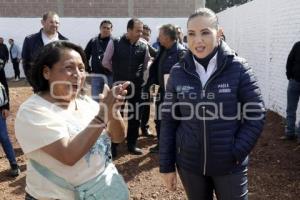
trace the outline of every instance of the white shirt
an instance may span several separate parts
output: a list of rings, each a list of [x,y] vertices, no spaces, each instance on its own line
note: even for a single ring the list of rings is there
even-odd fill
[[[73,109],[65,110],[49,102],[38,95],[34,94],[22,104],[17,113],[15,124],[15,131],[17,139],[27,157],[36,161],[49,169],[57,175],[63,178],[68,182],[75,186],[79,185],[95,177],[103,172],[105,168],[105,158],[110,150],[110,139],[107,134],[103,132],[89,152],[74,165],[70,166],[65,165],[52,157],[48,154],[41,150],[41,148],[65,137],[72,137],[80,133],[90,122],[98,112],[99,108],[98,104],[87,96],[81,99],[76,99],[78,110]],[[59,187],[39,174],[28,161],[27,166],[26,186],[25,191],[37,199],[54,199],[73,200],[74,196],[73,192]],[[74,105],[73,108],[76,106],[73,100]]]
[[[206,71],[205,69],[201,64],[197,62],[197,60],[193,57],[194,62],[196,67],[196,71],[198,74],[200,78],[203,87],[205,85],[207,81],[214,72],[216,71],[217,67],[217,52],[211,60],[210,60]]]
[[[45,47],[46,44],[47,46],[47,44],[52,42],[55,41],[59,40],[58,33],[54,33],[56,34],[51,38],[49,38],[42,30],[42,39]]]

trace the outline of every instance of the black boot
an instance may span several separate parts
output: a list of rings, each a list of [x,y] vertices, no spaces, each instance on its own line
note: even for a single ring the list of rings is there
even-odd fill
[[[111,149],[111,154],[113,159],[115,159],[117,156],[117,145],[119,144],[113,143],[112,142]]]
[[[10,171],[10,175],[11,177],[15,177],[19,176],[20,172],[19,166],[16,164],[12,164],[11,167]]]
[[[154,136],[149,129],[150,128],[141,128],[142,132],[142,135],[148,137],[154,137]]]
[[[128,148],[128,150],[131,154],[136,155],[142,155],[143,153],[141,149],[137,147],[135,146],[137,145],[129,145]]]
[[[157,145],[151,148],[150,147],[150,152],[153,153],[159,153],[159,146],[157,143]]]

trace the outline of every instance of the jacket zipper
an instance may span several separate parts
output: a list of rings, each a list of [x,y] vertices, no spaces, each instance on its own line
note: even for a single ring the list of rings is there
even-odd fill
[[[206,175],[206,171],[207,157],[207,139],[205,116],[205,106],[202,106],[203,112],[203,124],[204,132],[203,136],[204,142],[204,156],[203,171],[203,175]],[[227,62],[227,56],[225,60],[225,61],[220,70],[211,77],[209,79],[204,86],[201,91],[201,99],[205,97],[206,94],[205,93],[207,87],[210,82],[222,72],[225,67],[225,66]],[[185,63],[183,63],[184,65],[183,69],[189,74],[195,77],[200,81],[200,82],[202,86],[202,83],[200,77],[197,76],[192,73],[188,72],[185,67]]]
[[[181,153],[182,139],[182,135],[180,135],[180,142],[179,146],[177,150],[177,153],[180,154]]]
[[[129,66],[127,70],[128,70],[128,74],[127,77],[130,78],[132,77],[130,77],[131,71],[132,66],[131,68],[132,62],[132,46],[130,43],[129,55],[130,53],[129,62]]]
[[[204,158],[203,171],[203,175],[207,174],[206,173],[206,169],[207,155],[207,148],[206,133],[206,126],[205,119],[206,121],[205,116],[205,106],[202,106],[203,114],[203,122],[204,132],[203,136],[204,140]]]

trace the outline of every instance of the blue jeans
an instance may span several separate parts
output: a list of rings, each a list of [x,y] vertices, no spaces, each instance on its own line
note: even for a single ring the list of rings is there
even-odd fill
[[[287,136],[293,136],[295,133],[300,134],[300,128],[298,124],[297,128],[295,125],[296,121],[296,113],[298,105],[300,93],[300,82],[296,81],[291,79],[292,80],[289,80],[287,92],[287,102],[286,117],[286,121],[287,123],[285,132]],[[297,136],[300,137],[300,135]]]
[[[104,89],[104,85],[105,83],[110,87],[112,86],[113,80],[112,75],[96,74],[92,74],[91,81],[91,89],[92,99],[98,102],[99,102],[99,94],[102,93],[103,89]]]
[[[7,128],[6,121],[3,117],[1,113],[0,114],[0,141],[4,151],[8,159],[11,166],[13,165],[17,165],[16,159],[15,156],[14,150],[10,141],[8,134]]]
[[[248,186],[247,169],[243,170],[243,171],[221,176],[206,176],[190,173],[192,172],[179,168],[177,168],[181,180],[189,200],[213,200],[213,192],[215,191],[216,196],[218,200],[248,200]]]

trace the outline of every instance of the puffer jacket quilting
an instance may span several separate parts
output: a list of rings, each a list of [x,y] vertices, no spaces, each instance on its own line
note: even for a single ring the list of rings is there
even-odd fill
[[[168,82],[163,109],[160,139],[160,171],[164,173],[175,171],[175,163],[180,167],[198,174],[211,175],[222,175],[245,169],[248,163],[248,155],[254,146],[261,133],[264,124],[265,110],[263,101],[258,84],[254,76],[253,72],[244,59],[238,57],[223,41],[219,48],[217,58],[217,71],[211,76],[206,85],[202,86],[199,76],[196,72],[194,63],[191,52],[187,54],[182,62],[177,64],[172,68],[170,78]],[[174,114],[178,115],[179,119],[174,119]],[[189,119],[182,119],[185,117]]]

